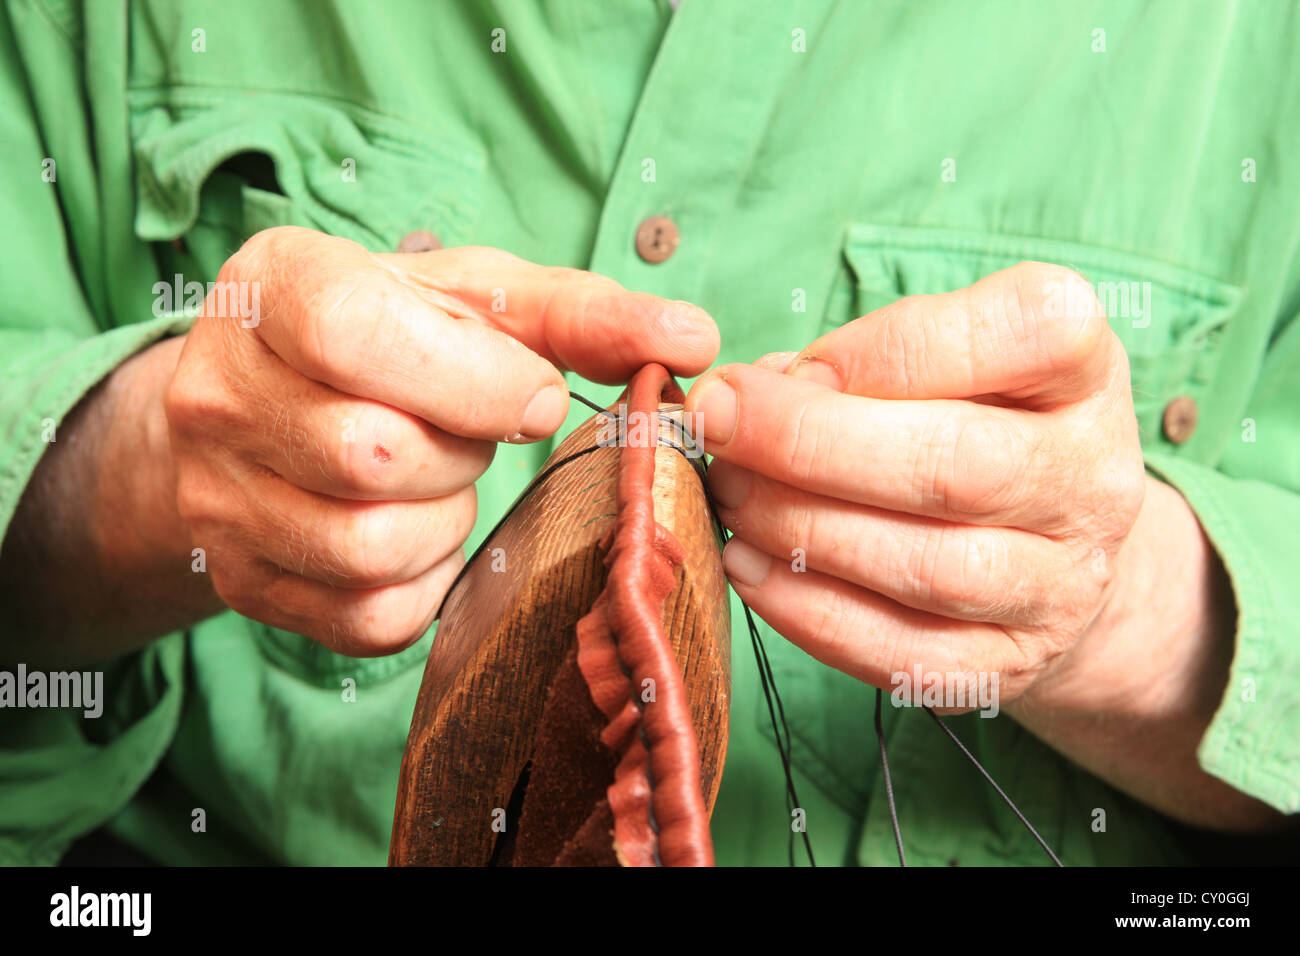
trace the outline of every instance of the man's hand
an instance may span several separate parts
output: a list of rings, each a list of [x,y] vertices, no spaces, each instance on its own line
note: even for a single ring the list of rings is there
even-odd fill
[[[1002,701],[1016,698],[1060,659],[1094,619],[1114,580],[1114,556],[1135,522],[1143,501],[1144,475],[1125,354],[1083,278],[1062,268],[1027,265],[988,277],[966,291],[905,299],[823,336],[792,361],[787,373],[747,366],[726,366],[695,383],[686,406],[701,415],[706,450],[716,456],[709,485],[735,538],[727,550],[727,569],[743,598],[771,624],[814,656],[877,686],[889,688],[891,675],[920,665],[928,673],[999,673]],[[1075,308],[1054,312],[1057,301]]]
[[[455,248],[416,254],[373,255],[355,243],[304,229],[278,228],[255,235],[222,268],[217,288],[184,341],[164,341],[127,363],[77,409],[30,486],[6,546],[0,583],[31,605],[29,619],[42,624],[42,647],[14,649],[26,659],[79,660],[110,656],[212,613],[224,603],[255,619],[316,638],[336,651],[358,656],[392,653],[412,643],[427,629],[463,560],[461,548],[476,518],[474,482],[490,464],[497,441],[531,442],[551,435],[564,421],[570,405],[562,368],[606,384],[623,381],[646,362],[660,362],[681,376],[699,374],[717,356],[718,332],[710,317],[697,307],[625,290],[614,281],[577,270],[537,266],[492,248]],[[48,569],[77,561],[82,585],[71,614],[67,592],[41,594],[63,579]],[[206,575],[191,572],[191,547],[204,549]],[[64,535],[64,527],[94,529],[85,536]]]
[[[708,315],[693,306],[624,290],[614,281],[574,270],[539,267],[494,249],[460,248],[410,255],[372,255],[356,244],[303,230],[277,228],[254,237],[226,265],[218,282],[259,283],[263,315],[254,323],[204,314],[191,331],[165,398],[176,464],[179,511],[203,549],[216,590],[231,607],[253,618],[316,638],[336,651],[360,657],[397,651],[423,635],[464,559],[461,550],[477,515],[474,482],[490,464],[497,441],[530,442],[549,436],[565,421],[570,401],[560,368],[603,382],[620,382],[646,362],[659,361],[687,376],[703,370],[717,353],[717,331]]]
[[[725,567],[740,596],[779,632],[821,661],[889,691],[900,672],[972,697],[996,675],[1000,705],[1058,749],[1168,813],[1215,825],[1264,819],[1260,806],[1200,771],[1193,753],[1223,690],[1231,644],[1231,596],[1225,622],[1221,571],[1190,510],[1176,493],[1146,478],[1130,391],[1128,358],[1085,279],[1061,267],[1026,262],[952,294],[906,298],[825,335],[800,353],[768,356],[756,366],[725,366],[698,380],[687,399],[687,411],[698,413],[706,451],[714,455],[709,484],[733,537],[725,552]],[[1164,567],[1182,576],[1173,582],[1159,577]]]

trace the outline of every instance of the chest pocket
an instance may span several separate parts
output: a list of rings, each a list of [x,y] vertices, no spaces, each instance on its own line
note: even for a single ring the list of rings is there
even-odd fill
[[[446,246],[465,244],[478,215],[484,159],[481,149],[454,135],[436,136],[338,104],[303,97],[268,94],[212,93],[187,88],[166,90],[164,103],[150,102],[133,104],[132,133],[137,192],[134,228],[139,237],[155,243],[164,277],[180,274],[183,283],[213,281],[223,262],[252,234],[275,225],[300,225],[357,241],[373,251],[393,251],[408,232],[428,229]],[[338,689],[345,677],[372,686],[423,663],[431,643],[430,635],[396,656],[368,659],[345,658],[300,635],[247,620],[248,630],[269,666],[322,688]]]
[[[849,229],[843,251],[851,273],[855,315],[862,315],[907,295],[944,293],[967,287],[982,277],[1028,259],[1067,266],[1083,274],[1093,286],[1115,332],[1129,355],[1134,402],[1144,445],[1167,442],[1160,425],[1163,410],[1173,398],[1186,394],[1200,402],[1214,375],[1223,328],[1240,303],[1241,289],[1225,282],[1151,258],[1076,242],[937,229],[858,224]]]
[[[1187,394],[1201,402],[1215,372],[1220,336],[1242,297],[1238,287],[1153,259],[1080,243],[975,232],[858,223],[848,228],[843,247],[844,265],[831,292],[820,332],[825,332],[905,296],[944,293],[967,287],[986,275],[1027,260],[1050,262],[1076,269],[1090,281],[1129,357],[1135,406],[1144,446],[1169,444],[1160,426],[1163,410],[1174,397]],[[817,662],[760,623],[795,744],[791,759],[829,796],[848,810],[866,804],[879,775],[872,722],[874,690]],[[883,714],[887,739],[893,739],[898,711],[886,705]],[[764,736],[772,738],[766,707],[761,702],[754,716]],[[924,764],[917,762],[911,770],[923,774]]]
[[[485,159],[482,149],[460,133],[424,131],[360,109],[307,97],[275,94],[211,93],[187,88],[166,90],[164,102],[133,103],[131,119],[137,190],[135,233],[147,241],[164,242],[183,236],[192,259],[177,264],[198,273],[195,279],[210,280],[223,261],[251,234],[276,225],[301,225],[356,241],[374,251],[394,251],[404,235],[417,229],[433,232],[446,246],[464,244],[477,218]]]

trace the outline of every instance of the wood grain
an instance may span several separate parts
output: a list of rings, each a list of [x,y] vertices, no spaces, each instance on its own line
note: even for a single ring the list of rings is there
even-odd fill
[[[449,595],[419,693],[400,777],[390,856],[392,865],[487,865],[502,835],[493,829],[494,810],[507,810],[532,754],[546,694],[565,655],[575,643],[575,627],[605,585],[602,540],[613,523],[619,447],[601,448],[561,467],[523,501]],[[701,786],[710,812],[720,783],[728,730],[730,686],[729,606],[716,535],[699,475],[684,454],[662,444],[655,452],[655,519],[678,538],[686,554],[673,591],[664,602],[663,621],[682,669],[701,753]],[[602,418],[596,415],[566,438],[546,464],[597,444]],[[504,570],[493,571],[494,553],[505,559]],[[675,441],[680,438],[665,424],[660,434]]]

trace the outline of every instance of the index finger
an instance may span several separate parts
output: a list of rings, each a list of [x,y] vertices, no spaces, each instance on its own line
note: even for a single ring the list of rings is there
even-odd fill
[[[705,372],[720,350],[718,328],[708,313],[694,304],[629,290],[611,278],[579,269],[538,265],[496,248],[454,247],[415,255],[387,254],[377,257],[453,317],[476,319],[511,336],[562,369],[572,370],[592,381],[609,384],[627,381],[635,371],[649,363],[660,363],[675,375],[687,377]]]
[[[996,524],[1032,529],[1051,529],[1065,519],[1064,506],[1047,485],[1055,473],[1048,465],[1059,457],[1057,432],[1026,410],[994,407],[961,400],[886,400],[841,394],[811,382],[747,365],[728,365],[713,370],[694,383],[684,405],[705,452],[791,486],[820,495],[884,509],[969,524]]]

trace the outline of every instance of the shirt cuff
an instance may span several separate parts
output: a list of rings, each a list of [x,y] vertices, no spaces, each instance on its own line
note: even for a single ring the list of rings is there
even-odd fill
[[[73,840],[104,824],[128,802],[164,755],[176,730],[180,712],[183,636],[173,635],[117,662],[96,666],[82,677],[102,673],[102,712],[95,719],[75,710],[52,708],[6,710],[0,724],[0,864],[54,865]],[[57,427],[82,397],[127,359],[162,338],[188,331],[193,318],[171,314],[84,337],[70,332],[0,329],[0,539],[8,528],[23,493],[50,441],[61,438]]]
[[[23,492],[51,439],[57,440],[57,427],[81,398],[125,360],[162,338],[186,332],[194,320],[190,317],[169,314],[80,339],[71,333],[0,330],[0,540],[7,530]]]
[[[1294,689],[1300,681],[1300,640],[1295,639],[1300,607],[1300,495],[1261,481],[1231,478],[1205,466],[1156,452],[1146,455],[1147,469],[1183,494],[1222,561],[1232,585],[1237,613],[1234,653],[1223,698],[1197,750],[1201,769],[1288,815],[1300,809],[1300,707],[1296,706]]]

